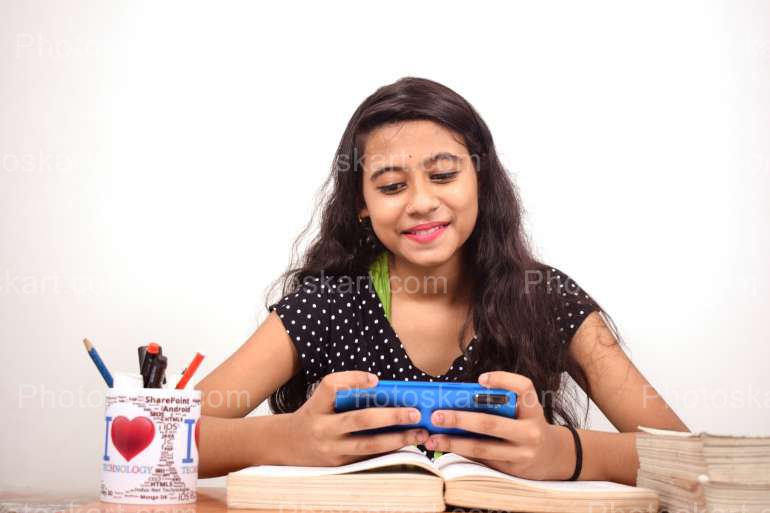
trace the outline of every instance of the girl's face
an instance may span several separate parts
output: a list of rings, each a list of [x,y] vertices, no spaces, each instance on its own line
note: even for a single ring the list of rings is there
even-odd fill
[[[366,141],[363,161],[363,194],[366,206],[358,214],[363,218],[369,215],[375,233],[381,242],[393,253],[419,266],[434,267],[446,262],[456,254],[470,235],[475,225],[478,213],[476,168],[460,136],[437,123],[425,119],[384,125],[372,131]],[[415,226],[440,223],[439,228],[432,232],[419,231]]]

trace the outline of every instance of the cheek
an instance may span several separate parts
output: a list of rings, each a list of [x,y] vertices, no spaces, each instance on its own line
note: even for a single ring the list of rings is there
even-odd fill
[[[475,181],[468,186],[460,187],[453,191],[448,200],[450,207],[457,218],[458,228],[465,232],[470,232],[475,225],[478,214],[478,204],[477,191],[475,185]]]
[[[381,240],[389,238],[391,233],[398,228],[400,217],[404,207],[403,200],[404,194],[389,197],[381,195],[377,198],[374,194],[372,200],[367,199],[367,204],[369,213],[373,220],[376,219],[373,226],[377,235]]]
[[[478,214],[478,208],[475,199],[471,202],[468,202],[461,211],[458,211],[460,225],[465,233],[469,233],[472,231],[476,223]]]
[[[374,218],[379,219],[386,219],[390,215],[389,212],[392,211],[392,201],[390,197],[383,194],[374,187],[368,185],[364,187],[363,194],[369,214]]]
[[[457,183],[458,187],[453,188],[446,199],[452,209],[456,211],[456,213],[476,213],[478,206],[477,190],[476,188],[475,181],[468,180],[468,183]]]

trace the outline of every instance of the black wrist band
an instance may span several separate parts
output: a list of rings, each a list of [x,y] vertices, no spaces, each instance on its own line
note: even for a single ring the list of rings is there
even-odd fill
[[[567,480],[572,481],[577,480],[580,474],[582,467],[582,447],[579,436],[575,428],[569,425],[564,425],[564,427],[568,428],[571,432],[573,436],[575,445],[576,459],[576,464],[574,472],[572,476]]]

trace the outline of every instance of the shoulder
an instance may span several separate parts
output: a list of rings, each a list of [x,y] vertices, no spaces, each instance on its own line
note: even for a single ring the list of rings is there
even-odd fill
[[[308,383],[315,382],[334,369],[335,362],[339,360],[342,348],[347,349],[345,337],[353,334],[354,327],[361,330],[360,322],[363,317],[362,308],[376,303],[375,295],[370,295],[369,283],[362,277],[337,275],[324,273],[305,277],[297,281],[280,300],[269,305],[268,310],[277,314],[292,342],[305,373],[305,378]]]
[[[328,373],[328,368],[332,361],[331,356],[336,339],[335,329],[344,323],[351,325],[354,312],[357,305],[356,281],[344,276],[336,275],[319,274],[307,276],[288,287],[289,292],[268,306],[269,313],[275,311],[293,344],[305,374],[305,378],[309,384],[321,378]]]
[[[272,303],[268,307],[268,312],[278,309],[280,314],[281,310],[299,310],[298,314],[310,305],[310,309],[317,309],[320,305],[324,305],[323,310],[329,305],[336,305],[342,301],[346,306],[351,306],[353,302],[357,303],[369,295],[370,289],[367,276],[356,276],[319,273],[302,278],[290,287],[290,291],[277,301]]]
[[[569,274],[556,266],[544,264],[540,270],[541,275],[538,285],[539,290],[549,298],[548,304],[552,307],[561,343],[568,344],[585,319],[594,311],[601,312],[602,308],[590,293]]]

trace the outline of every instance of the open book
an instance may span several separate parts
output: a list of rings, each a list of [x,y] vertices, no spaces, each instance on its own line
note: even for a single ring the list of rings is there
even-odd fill
[[[446,453],[432,461],[412,444],[397,451],[338,467],[256,466],[230,473],[227,478],[227,503],[230,508],[265,509],[286,509],[312,511],[378,511],[445,512],[447,505],[508,511],[563,513],[658,513],[658,496],[655,491],[606,481],[540,481],[517,478],[456,454]]]

